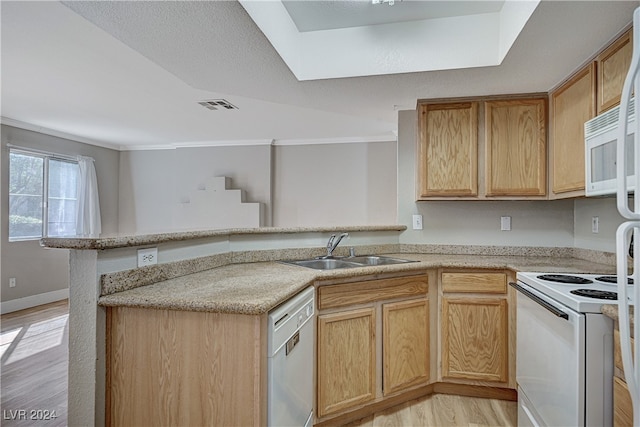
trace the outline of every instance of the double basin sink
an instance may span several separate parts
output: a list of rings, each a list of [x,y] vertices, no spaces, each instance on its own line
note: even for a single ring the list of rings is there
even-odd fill
[[[284,263],[320,270],[329,270],[370,266],[402,264],[416,262],[416,261],[390,257],[384,256],[370,255],[368,256],[359,256],[340,258],[320,258],[292,261],[281,261]]]

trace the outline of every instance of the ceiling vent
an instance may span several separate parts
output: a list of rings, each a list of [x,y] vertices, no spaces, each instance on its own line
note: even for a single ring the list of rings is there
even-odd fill
[[[238,108],[226,100],[224,99],[218,99],[214,100],[210,100],[200,101],[197,103],[210,110],[216,110],[221,109],[234,110]]]

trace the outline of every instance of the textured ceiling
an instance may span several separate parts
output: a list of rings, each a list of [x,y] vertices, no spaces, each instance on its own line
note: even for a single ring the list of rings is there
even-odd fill
[[[219,142],[241,143],[276,140],[281,142],[305,140],[372,140],[388,138],[397,128],[397,109],[415,108],[416,99],[427,98],[549,91],[630,23],[637,1],[543,1],[535,11],[500,66],[299,82],[238,1],[130,2],[23,2],[1,1],[2,107],[3,122],[72,135],[89,142],[120,148],[161,146],[202,145]],[[209,111],[197,104],[198,100],[225,98],[240,109],[228,111]]]

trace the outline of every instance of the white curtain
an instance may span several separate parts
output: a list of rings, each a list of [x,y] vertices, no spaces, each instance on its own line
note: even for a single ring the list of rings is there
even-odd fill
[[[77,157],[80,173],[78,183],[78,198],[76,222],[76,235],[83,237],[90,237],[94,238],[99,237],[101,230],[101,221],[99,201],[97,182],[97,178],[94,163],[94,159],[90,157],[79,156]]]

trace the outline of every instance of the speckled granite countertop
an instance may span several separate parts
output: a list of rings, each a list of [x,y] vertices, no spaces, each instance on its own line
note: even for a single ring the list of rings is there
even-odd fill
[[[322,232],[356,232],[379,231],[404,231],[407,227],[403,225],[370,225],[368,226],[289,227],[270,227],[248,228],[222,229],[178,232],[154,234],[96,238],[44,238],[40,240],[41,246],[52,248],[88,250],[99,250],[120,248],[189,240],[216,237],[222,237],[236,235],[292,234],[297,233]]]
[[[274,262],[259,262],[227,265],[104,296],[97,302],[103,306],[123,306],[257,315],[265,313],[318,280],[349,278],[386,273],[396,273],[438,268],[476,268],[509,269],[516,271],[563,272],[586,273],[615,273],[614,266],[569,257],[527,256],[499,256],[399,253],[391,256],[418,261],[414,263],[385,266],[374,266],[322,271]]]

